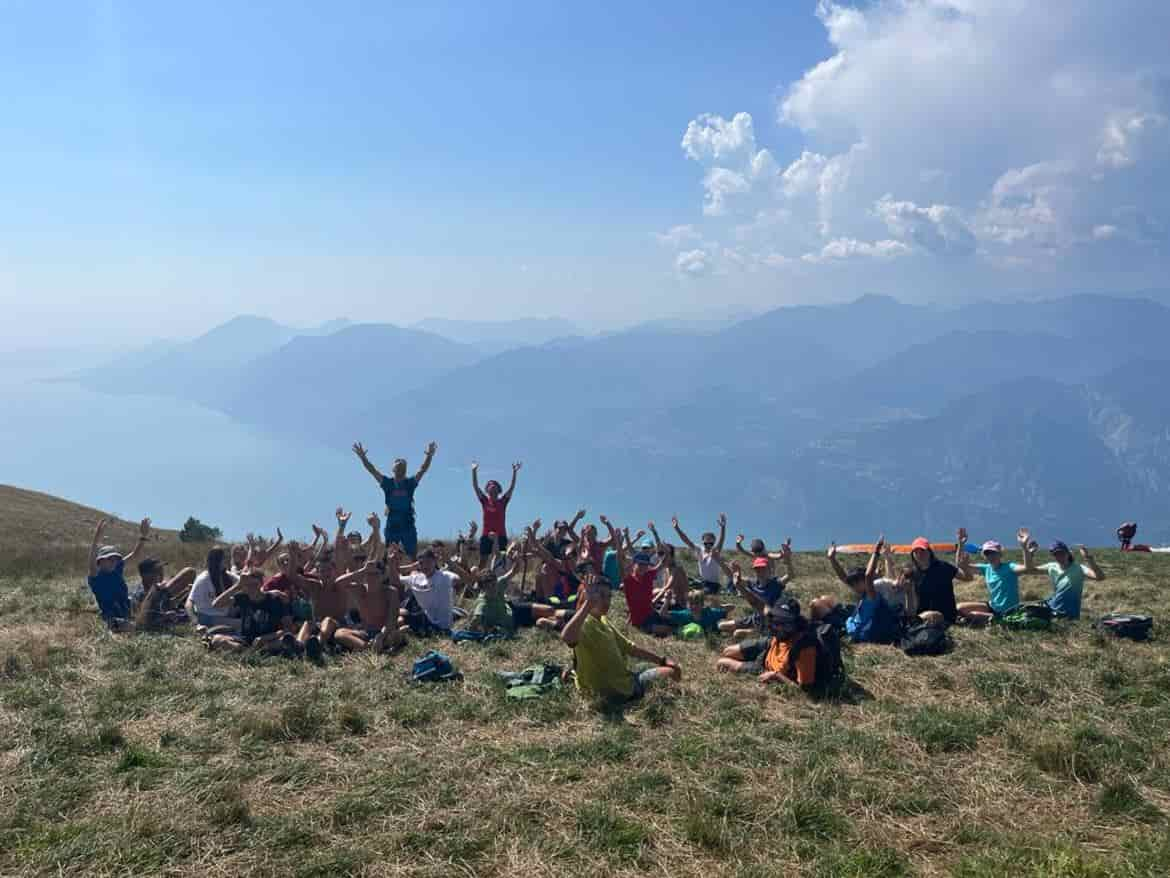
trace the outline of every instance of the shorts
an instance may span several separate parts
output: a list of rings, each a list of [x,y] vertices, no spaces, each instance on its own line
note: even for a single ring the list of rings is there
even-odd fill
[[[770,644],[771,638],[766,637],[745,641],[739,645],[742,656],[742,661],[748,666],[741,671],[757,674],[764,672],[763,664],[765,655]]]
[[[511,608],[513,622],[516,627],[531,627],[535,625],[535,617],[533,613],[533,603],[525,601],[508,601]]]
[[[486,557],[492,553],[493,549],[497,547],[500,552],[506,551],[508,540],[506,535],[501,534],[494,537],[488,535],[484,535],[479,538],[479,553],[482,557]]]
[[[241,619],[216,613],[209,613],[198,611],[196,615],[197,624],[203,626],[210,628],[215,627],[226,627],[235,630],[239,630],[241,623]]]
[[[736,629],[762,629],[764,621],[762,615],[758,612],[734,621]]]
[[[413,559],[416,555],[418,539],[417,530],[413,525],[408,527],[391,527],[388,523],[384,531],[385,542],[387,546],[393,543],[401,545],[405,553]]]
[[[635,701],[641,699],[647,690],[666,678],[657,673],[659,667],[650,667],[638,672],[632,672],[633,692],[627,700],[629,702]]]
[[[671,627],[671,621],[664,617],[657,611],[652,611],[650,615],[640,625],[635,626],[645,633],[652,633],[653,627]]]
[[[694,589],[702,589],[708,595],[718,594],[722,589],[722,585],[718,582],[708,581],[696,579],[691,579],[689,582],[690,587]]]

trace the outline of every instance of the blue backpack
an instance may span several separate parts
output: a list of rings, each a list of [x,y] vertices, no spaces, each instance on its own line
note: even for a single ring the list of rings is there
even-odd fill
[[[414,662],[411,676],[412,682],[432,682],[458,679],[462,676],[455,668],[450,658],[443,653],[432,649]]]

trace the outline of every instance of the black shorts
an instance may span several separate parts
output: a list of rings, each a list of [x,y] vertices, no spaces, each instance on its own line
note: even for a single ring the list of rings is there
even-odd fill
[[[500,552],[506,551],[508,542],[507,536],[502,534],[494,536],[484,534],[480,537],[479,544],[479,554],[483,557],[489,556],[497,546]]]
[[[525,601],[510,601],[513,622],[516,627],[531,627],[535,625],[535,617],[533,613],[533,603]]]
[[[759,674],[763,672],[763,662],[771,641],[770,636],[744,641],[740,645],[742,660],[750,666],[746,671]]]
[[[655,610],[651,612],[650,616],[639,625],[637,627],[645,633],[652,633],[655,627],[671,627],[671,621]]]

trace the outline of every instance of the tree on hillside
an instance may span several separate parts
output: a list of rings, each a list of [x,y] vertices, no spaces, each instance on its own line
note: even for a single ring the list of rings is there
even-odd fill
[[[220,539],[222,535],[221,529],[203,523],[194,517],[188,517],[179,535],[180,542],[195,543],[209,542]]]

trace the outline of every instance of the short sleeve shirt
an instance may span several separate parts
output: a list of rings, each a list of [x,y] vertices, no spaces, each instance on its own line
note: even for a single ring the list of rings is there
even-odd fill
[[[1084,571],[1080,564],[1074,562],[1067,568],[1062,569],[1058,563],[1052,562],[1044,565],[1053,588],[1053,594],[1049,597],[1047,602],[1052,609],[1070,619],[1080,618],[1084,581]]]
[[[586,618],[573,651],[576,662],[576,682],[579,690],[599,696],[629,698],[634,692],[633,677],[627,666],[627,657],[634,647],[633,643],[612,627],[606,617],[596,617],[591,615]]]
[[[129,590],[124,578],[124,563],[120,558],[115,568],[109,572],[100,572],[93,576],[88,577],[87,581],[98,605],[99,611],[103,618],[128,618],[130,614]]]
[[[1019,605],[1019,586],[1018,575],[1011,563],[1004,562],[995,567],[989,564],[980,564],[976,566],[985,579],[989,595],[989,605],[995,613],[1002,614]]]
[[[413,498],[417,485],[417,480],[413,477],[409,477],[401,481],[396,481],[392,476],[384,476],[381,483],[384,494],[387,518],[386,525],[387,530],[408,529],[415,526],[415,514]]]

